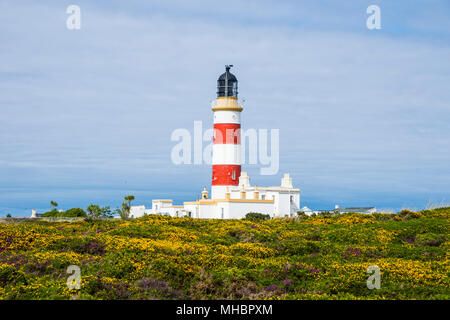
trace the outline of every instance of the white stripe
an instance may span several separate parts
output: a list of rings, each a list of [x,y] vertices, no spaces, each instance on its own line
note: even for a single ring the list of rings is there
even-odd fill
[[[242,148],[240,144],[214,144],[213,149],[212,164],[220,164],[237,165],[241,165],[241,148]]]
[[[227,123],[240,124],[240,112],[232,111],[215,111],[214,114],[214,123]]]

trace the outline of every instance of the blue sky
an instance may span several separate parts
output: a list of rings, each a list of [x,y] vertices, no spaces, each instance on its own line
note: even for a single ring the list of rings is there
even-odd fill
[[[246,166],[254,185],[278,185],[284,172],[290,172],[295,185],[302,190],[301,204],[316,209],[344,206],[375,206],[379,208],[422,208],[429,203],[450,202],[450,3],[446,1],[240,1],[87,1],[1,1],[0,8],[0,214],[29,215],[32,209],[47,210],[51,199],[57,201],[63,209],[96,203],[118,207],[124,195],[135,194],[137,204],[150,205],[152,198],[171,198],[178,202],[195,198],[202,186],[210,184],[211,168],[207,165],[175,165],[170,162],[171,134],[176,127],[192,130],[194,120],[212,123],[210,101],[215,98],[216,80],[226,64],[234,64],[233,72],[238,77],[240,97],[246,100],[242,123],[245,128],[280,128],[280,173],[273,176],[261,176],[257,166]],[[66,9],[71,3],[81,7],[81,30],[69,31],[66,27]],[[366,8],[372,4],[380,5],[382,29],[371,31],[366,28]]]

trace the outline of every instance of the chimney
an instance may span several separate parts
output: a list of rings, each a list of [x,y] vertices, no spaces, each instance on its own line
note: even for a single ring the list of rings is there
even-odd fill
[[[225,199],[228,200],[230,200],[230,194],[229,187],[227,187],[225,195]]]
[[[246,194],[245,190],[244,185],[242,185],[240,195],[241,199],[246,199]]]
[[[288,188],[293,188],[292,181],[292,177],[291,179],[289,173],[285,173],[281,181],[281,187]]]
[[[259,187],[255,186],[254,197],[254,199],[259,199],[259,193],[258,188]]]

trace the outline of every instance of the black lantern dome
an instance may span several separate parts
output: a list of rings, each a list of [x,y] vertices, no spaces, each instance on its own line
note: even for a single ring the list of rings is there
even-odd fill
[[[229,72],[230,68],[234,66],[232,65],[226,65],[225,68],[226,68],[226,72],[221,75],[218,79],[218,84],[217,97],[233,97],[237,98],[238,90],[237,92],[238,88],[237,83],[238,83],[237,79],[233,74]]]

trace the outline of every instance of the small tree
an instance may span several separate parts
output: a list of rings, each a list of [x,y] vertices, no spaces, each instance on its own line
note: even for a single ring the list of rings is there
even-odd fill
[[[6,217],[8,218],[12,217],[11,214],[7,214]]]
[[[56,209],[56,208],[58,205],[58,203],[54,201],[50,201],[51,209],[52,210]]]
[[[96,218],[100,216],[100,208],[99,206],[94,204],[90,204],[87,208],[86,210],[89,217],[94,218]]]
[[[119,211],[119,213],[122,219],[126,219],[129,218],[130,214],[131,206],[131,202],[136,198],[132,195],[129,195],[124,197],[124,201],[122,205],[122,210]]]
[[[110,218],[112,217],[112,213],[110,208],[109,206],[103,207],[99,207],[101,206],[94,204],[92,204],[88,206],[86,210],[88,213],[89,217],[94,218]]]
[[[130,208],[131,206],[131,202],[135,199],[134,195],[131,195],[124,197],[124,201],[127,202],[128,207]]]
[[[125,201],[122,205],[122,210],[120,210],[120,217],[123,219],[125,219],[129,218],[130,212],[130,207]]]
[[[113,214],[111,210],[110,206],[104,206],[106,207],[101,207],[100,210],[100,217],[105,218],[112,218],[113,216]]]

